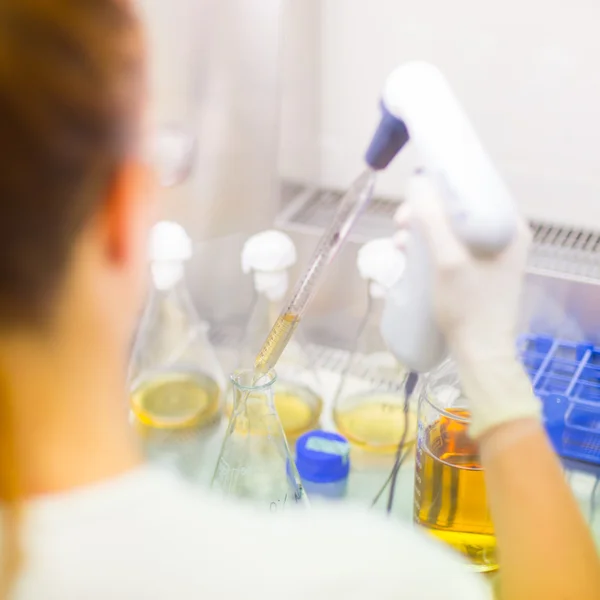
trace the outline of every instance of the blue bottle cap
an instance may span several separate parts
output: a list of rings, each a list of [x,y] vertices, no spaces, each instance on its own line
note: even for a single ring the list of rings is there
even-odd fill
[[[339,434],[317,430],[306,433],[300,437],[296,444],[296,464],[300,477],[304,480],[316,483],[331,483],[345,479],[348,475],[350,467],[350,446],[347,440]]]

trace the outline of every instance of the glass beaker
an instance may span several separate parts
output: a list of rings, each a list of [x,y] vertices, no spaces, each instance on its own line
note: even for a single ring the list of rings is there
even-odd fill
[[[183,262],[191,256],[191,243],[182,227],[175,223],[161,222],[153,228],[151,240],[153,286],[137,335],[132,355],[129,374],[131,408],[138,420],[145,425],[165,429],[208,425],[218,416],[224,380],[216,355],[208,337],[208,325],[200,319],[196,312],[188,289],[185,283]]]
[[[402,437],[405,422],[404,409],[405,396],[404,389],[408,372],[387,349],[380,332],[380,324],[383,302],[388,289],[399,279],[404,265],[404,257],[390,238],[380,238],[365,244],[359,251],[357,264],[360,275],[367,283],[367,306],[357,333],[354,350],[346,366],[335,397],[333,415],[336,427],[350,442],[364,449],[381,453],[394,453]],[[416,408],[409,411],[406,443],[414,442],[416,435]]]
[[[281,511],[291,505],[307,505],[308,501],[287,443],[285,435],[274,404],[273,388],[277,378],[273,370],[256,380],[257,374],[252,370],[239,370],[231,376],[234,398],[234,407],[212,481],[212,488],[223,494],[252,500],[262,505],[272,512]]]
[[[457,372],[452,361],[447,361],[431,374],[421,392],[419,405],[414,504],[414,518],[416,523],[463,554],[473,565],[476,571],[486,572],[498,569],[496,542],[492,520],[487,500],[484,472],[480,461],[478,444],[468,436],[470,414],[460,386]]]

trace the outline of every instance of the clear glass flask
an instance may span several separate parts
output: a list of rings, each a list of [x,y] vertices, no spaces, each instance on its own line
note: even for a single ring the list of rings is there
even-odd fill
[[[212,481],[212,489],[224,495],[252,500],[273,512],[280,512],[293,505],[308,506],[308,501],[287,443],[286,438],[274,404],[274,387],[277,377],[273,370],[257,379],[254,370],[239,370],[231,376],[234,406]]]
[[[254,293],[240,351],[239,368],[253,364],[272,326],[279,316],[289,285],[288,269],[296,262],[296,250],[291,239],[280,231],[269,230],[251,237],[245,244],[242,254],[242,271],[253,274],[254,284]],[[291,442],[307,431],[317,428],[322,410],[321,386],[315,369],[305,348],[300,327],[280,358],[276,367],[278,378],[274,389],[275,405],[285,433]],[[228,413],[233,407],[229,401]]]
[[[462,393],[456,368],[451,361],[447,361],[430,375],[420,394],[419,407],[414,500],[414,516],[415,522],[439,539],[449,544],[470,560],[476,570],[482,572],[497,570],[496,541],[490,512],[488,507],[484,473],[480,460],[478,445],[467,435],[470,416],[466,400]]]
[[[386,348],[380,332],[380,318],[386,291],[400,278],[404,265],[404,257],[388,237],[369,242],[362,247],[358,256],[358,269],[361,277],[367,280],[367,307],[357,334],[354,350],[347,364],[335,397],[333,415],[336,428],[352,443],[367,450],[382,453],[392,453],[396,451],[404,428],[404,386],[408,372]],[[409,410],[407,442],[414,442],[416,435],[416,407]]]
[[[224,386],[224,378],[208,336],[208,325],[201,321],[195,310],[184,277],[184,262],[190,258],[192,251],[190,241],[182,227],[175,223],[161,222],[152,231],[151,247],[153,287],[135,340],[129,373],[131,409],[143,425],[160,428],[179,428],[207,425],[219,415],[221,393]]]

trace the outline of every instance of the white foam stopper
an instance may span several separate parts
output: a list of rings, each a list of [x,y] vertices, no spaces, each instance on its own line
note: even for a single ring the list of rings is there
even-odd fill
[[[241,256],[241,266],[244,273],[253,272],[255,288],[257,292],[266,296],[269,300],[274,302],[283,299],[287,291],[289,283],[288,269],[295,264],[297,257],[296,247],[289,236],[277,230],[266,230],[249,238],[244,245]]]
[[[288,269],[296,263],[297,257],[296,247],[290,237],[282,232],[275,230],[266,230],[250,237],[244,245],[241,256],[243,273],[248,273],[252,271],[274,272]]]
[[[154,226],[151,232],[149,253],[152,263],[151,268],[155,286],[159,289],[168,289],[184,277],[184,262],[192,257],[192,243],[184,228],[177,223],[169,221],[161,221]]]
[[[361,277],[370,282],[370,295],[375,298],[383,298],[387,292],[400,278],[404,272],[406,261],[404,253],[397,248],[392,238],[379,238],[369,242],[362,246],[358,253],[357,266]]]
[[[150,259],[153,261],[182,261],[189,260],[192,255],[192,243],[190,238],[183,227],[178,223],[170,221],[161,221],[152,228],[150,238]]]

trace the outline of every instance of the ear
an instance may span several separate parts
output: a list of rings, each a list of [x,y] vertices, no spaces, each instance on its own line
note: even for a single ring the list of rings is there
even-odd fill
[[[155,210],[153,187],[150,171],[148,167],[138,162],[131,161],[123,164],[115,176],[109,190],[104,213],[105,248],[107,260],[117,264],[123,264],[137,259],[141,253],[145,253],[147,234],[153,220]]]

